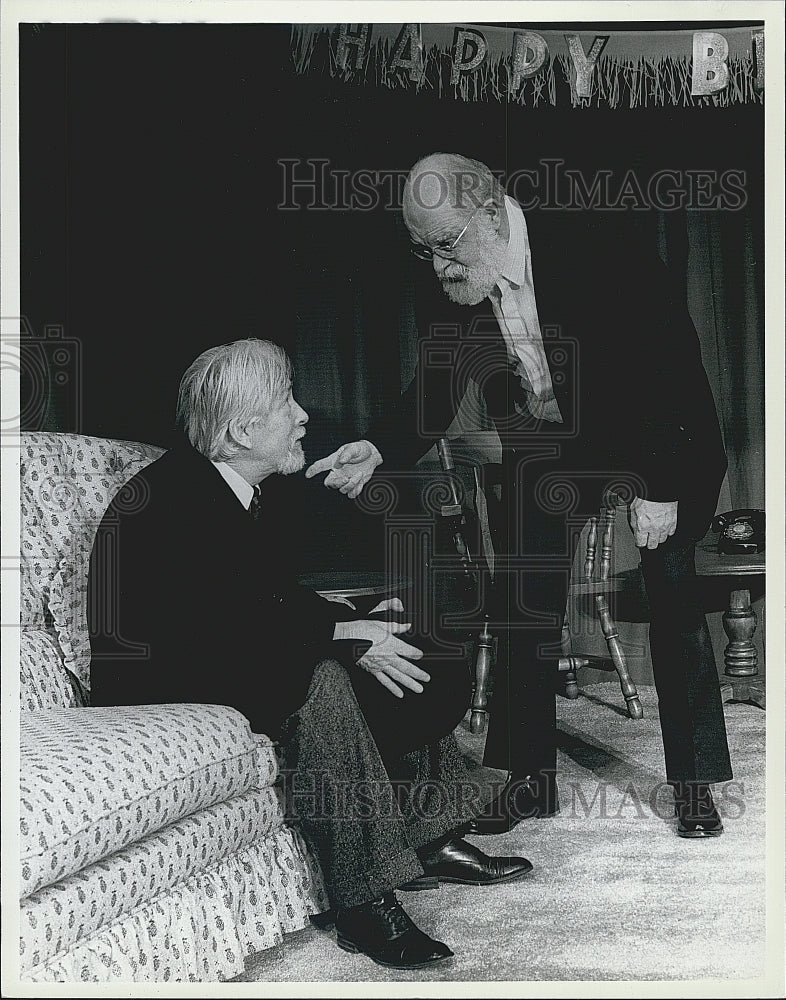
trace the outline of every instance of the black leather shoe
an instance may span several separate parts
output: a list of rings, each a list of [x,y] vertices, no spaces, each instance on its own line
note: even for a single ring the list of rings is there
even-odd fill
[[[335,924],[335,915],[332,909],[327,910],[316,914],[311,914],[309,917],[311,924],[320,930],[326,931],[332,929]]]
[[[389,892],[379,899],[365,905],[337,911],[335,918],[338,946],[347,952],[365,954],[379,965],[400,969],[418,969],[444,961],[454,954],[448,946],[431,938],[418,928],[404,910],[393,892]]]
[[[711,791],[707,783],[687,782],[680,785],[674,785],[675,803],[675,813],[678,819],[677,834],[685,838],[703,838],[720,836],[723,832],[723,825],[714,803]]]
[[[529,818],[542,818],[555,815],[559,812],[559,806],[556,785],[553,781],[545,782],[549,786],[546,790],[539,789],[537,780],[515,778],[510,776],[501,792],[479,815],[470,822],[468,833],[476,835],[492,835],[510,832],[521,820]]]
[[[412,891],[436,888],[441,882],[471,885],[491,885],[517,880],[532,871],[533,866],[527,859],[519,857],[493,857],[457,836],[422,858],[423,875],[399,887],[403,890]]]

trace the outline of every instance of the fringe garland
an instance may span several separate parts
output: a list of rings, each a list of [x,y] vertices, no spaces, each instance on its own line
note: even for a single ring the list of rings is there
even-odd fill
[[[548,65],[534,77],[523,82],[518,94],[508,93],[509,56],[488,57],[478,69],[463,75],[457,84],[451,84],[451,54],[435,44],[423,51],[423,73],[420,81],[412,81],[405,70],[388,68],[393,44],[388,38],[380,37],[367,48],[361,69],[355,67],[354,58],[349,59],[344,70],[338,67],[328,33],[306,34],[293,25],[291,51],[296,74],[320,73],[354,86],[374,85],[390,89],[403,88],[416,92],[431,91],[441,98],[468,101],[505,101],[525,107],[554,106],[569,102],[573,108],[593,107],[626,108],[678,106],[687,107],[722,107],[750,103],[763,104],[764,93],[755,90],[753,56],[729,56],[727,63],[729,74],[728,85],[713,95],[695,96],[691,94],[691,59],[683,57],[621,59],[617,57],[600,57],[592,76],[592,95],[583,99],[576,94],[573,68],[569,55],[560,54],[550,60]]]

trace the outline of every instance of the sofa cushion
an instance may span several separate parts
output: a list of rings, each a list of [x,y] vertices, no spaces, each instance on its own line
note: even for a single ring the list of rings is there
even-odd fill
[[[179,819],[248,790],[272,785],[277,774],[277,764],[270,740],[252,734],[247,720],[236,710],[223,706],[181,704],[106,708],[53,709],[21,714],[20,764],[21,899]]]
[[[86,693],[89,689],[90,649],[86,616],[86,597],[89,560],[96,531],[110,501],[131,477],[164,452],[152,445],[77,435],[37,432],[23,434],[21,451],[22,569],[22,599],[23,623],[37,626],[51,622],[63,655],[63,664]]]
[[[23,710],[32,711],[61,707],[76,707],[79,703],[73,686],[69,681],[67,672],[63,668],[62,655],[53,629],[23,627],[20,636],[20,703]]]

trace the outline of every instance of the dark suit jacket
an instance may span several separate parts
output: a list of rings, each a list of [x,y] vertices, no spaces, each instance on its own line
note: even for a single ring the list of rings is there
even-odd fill
[[[232,705],[247,716],[255,730],[273,734],[280,722],[304,701],[314,666],[322,658],[348,654],[347,644],[331,641],[342,608],[297,585],[292,555],[297,528],[282,477],[270,477],[261,484],[262,516],[254,522],[214,466],[191,447],[174,448],[134,477],[112,501],[101,523],[91,557],[88,616],[92,645],[91,704],[100,705],[193,702]]]
[[[703,367],[697,335],[684,301],[656,252],[648,254],[598,226],[592,216],[541,211],[526,213],[538,310],[548,364],[564,424],[534,424],[511,419],[513,401],[521,397],[519,381],[508,362],[502,337],[488,300],[473,308],[454,305],[446,298],[430,266],[423,263],[423,281],[415,296],[420,358],[414,379],[397,404],[365,435],[381,449],[386,467],[412,465],[449,426],[470,376],[480,383],[504,448],[552,443],[559,446],[562,467],[584,483],[593,482],[594,497],[581,500],[588,510],[598,509],[601,490],[588,471],[627,473],[637,485],[637,494],[656,501],[679,500],[678,529],[700,538],[713,514],[727,464],[711,390]]]

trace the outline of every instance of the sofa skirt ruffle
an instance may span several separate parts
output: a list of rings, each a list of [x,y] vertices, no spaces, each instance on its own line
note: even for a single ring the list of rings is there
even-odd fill
[[[22,973],[22,982],[189,982],[226,981],[244,972],[244,958],[280,943],[286,934],[306,927],[309,916],[329,907],[320,871],[310,857],[299,831],[284,826],[243,848],[163,892],[63,952]]]

